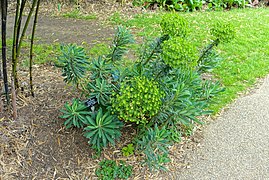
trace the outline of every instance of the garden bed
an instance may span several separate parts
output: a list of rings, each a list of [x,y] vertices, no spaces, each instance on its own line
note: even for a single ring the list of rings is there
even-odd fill
[[[202,139],[202,135],[200,125],[195,130],[194,135],[187,138],[183,136],[181,142],[169,148],[169,154],[172,162],[167,165],[171,172],[151,174],[146,167],[141,166],[140,162],[142,157],[136,154],[129,157],[122,156],[121,149],[131,142],[132,136],[136,133],[133,125],[126,126],[122,131],[122,136],[120,142],[115,147],[105,148],[100,158],[95,158],[96,152],[89,147],[86,139],[82,137],[82,130],[72,129],[66,129],[63,125],[64,120],[59,118],[60,110],[65,102],[70,102],[71,99],[79,96],[74,89],[65,85],[59,71],[52,66],[48,65],[35,66],[35,98],[29,97],[29,90],[26,88],[18,95],[19,117],[18,121],[11,121],[10,118],[0,118],[0,178],[7,179],[31,178],[42,179],[48,178],[73,179],[96,178],[95,174],[95,170],[102,159],[111,159],[117,162],[124,160],[129,164],[134,166],[134,173],[132,178],[141,179],[168,179],[175,178],[173,172],[184,171],[185,168],[189,168],[188,157],[193,150],[196,149]],[[23,74],[21,82],[28,82],[27,72],[20,72]],[[243,79],[242,82],[246,82],[241,90],[254,83],[253,78],[249,83]],[[265,67],[260,74],[255,75],[254,79],[263,76],[267,70]],[[231,68],[230,72],[233,74],[241,70]],[[260,64],[266,64],[267,59],[265,55],[264,62]],[[49,21],[53,21],[52,17]],[[231,86],[234,87],[233,82]],[[232,57],[227,59],[231,60]]]

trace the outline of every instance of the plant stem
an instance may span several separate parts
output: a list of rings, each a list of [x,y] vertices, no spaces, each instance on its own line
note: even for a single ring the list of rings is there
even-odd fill
[[[6,49],[6,27],[7,15],[7,11],[8,1],[6,0],[1,0],[1,5],[2,9],[1,13],[2,21],[2,62],[3,72],[4,82],[5,92],[7,103],[8,105],[9,103],[8,84],[7,70],[7,66]]]
[[[30,77],[30,84],[31,94],[34,98],[33,84],[32,79],[32,73],[33,57],[33,50],[34,38],[36,27],[38,15],[39,8],[40,2],[40,0],[38,0],[37,3],[35,14],[33,27],[32,32],[31,42],[30,53],[30,63],[29,67]]]
[[[150,57],[149,55],[145,63],[142,64],[145,65],[150,61],[150,60],[155,53],[159,51],[156,51],[159,49],[162,43],[170,38],[169,35],[164,35],[159,38],[157,38],[157,44],[153,50],[152,51],[150,55]]]
[[[155,51],[158,47],[159,49],[160,43],[158,40],[156,47],[152,50],[152,51],[150,55],[151,56],[148,56],[147,60],[142,64],[145,65],[150,61],[150,60],[155,53],[157,51]]]
[[[199,64],[203,59],[206,54],[213,49],[214,46],[218,46],[219,42],[219,39],[217,39],[215,40],[204,49],[206,50],[203,50],[203,51],[197,62]]]

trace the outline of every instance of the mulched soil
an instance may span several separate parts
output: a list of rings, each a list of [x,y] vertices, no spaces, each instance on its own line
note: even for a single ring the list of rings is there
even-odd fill
[[[91,149],[87,143],[87,139],[83,137],[82,130],[74,129],[65,129],[63,125],[64,120],[59,118],[61,113],[59,111],[63,106],[65,102],[70,102],[72,98],[79,97],[79,94],[73,89],[64,83],[60,71],[51,65],[47,65],[35,66],[34,71],[35,98],[30,96],[28,85],[28,75],[27,70],[21,69],[20,72],[21,77],[20,82],[23,89],[18,95],[18,112],[19,118],[13,121],[10,114],[0,114],[0,179],[6,180],[13,179],[96,179],[95,170],[102,159],[112,159],[117,161],[124,160],[129,164],[134,166],[134,174],[131,179],[175,179],[173,171],[182,171],[188,167],[188,154],[198,147],[202,138],[201,127],[197,128],[194,135],[187,138],[183,137],[182,142],[170,147],[170,154],[172,162],[168,164],[169,172],[150,173],[147,168],[140,164],[142,157],[138,154],[128,157],[122,157],[121,148],[131,142],[136,132],[134,127],[130,126],[125,127],[122,132],[122,137],[115,147],[109,147],[103,151],[100,158],[94,158],[96,152]],[[90,42],[97,41],[105,41],[107,37],[113,34],[113,27],[105,28],[94,21],[71,20],[60,18],[52,18],[44,15],[48,15],[52,12],[43,12],[43,16],[40,16],[40,23],[37,35],[40,39],[41,43],[49,43],[57,41],[62,42],[77,42],[85,39]],[[94,1],[89,1],[93,7],[101,7],[95,9],[96,12],[111,13],[115,12],[115,8],[119,8],[123,11],[123,7],[116,5],[106,9],[106,3],[98,3]],[[89,28],[101,36],[92,35],[91,36],[84,31]],[[43,4],[44,9],[55,6],[48,4]],[[129,12],[127,4],[126,13],[127,17]],[[75,35],[69,32],[77,32]],[[48,33],[52,35],[48,39]],[[91,23],[96,25],[91,26]]]

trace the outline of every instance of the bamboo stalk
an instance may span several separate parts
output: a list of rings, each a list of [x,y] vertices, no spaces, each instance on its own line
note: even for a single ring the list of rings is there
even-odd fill
[[[2,99],[2,94],[0,94],[0,112],[1,114],[4,110],[4,105]],[[2,92],[2,80],[0,80],[0,89]]]
[[[19,13],[20,5],[20,0],[17,0],[16,9],[16,13],[14,22],[13,37],[12,55],[12,75],[14,79],[15,75],[15,70],[16,66],[15,66],[17,54],[17,48],[18,44],[16,44],[16,40],[18,35],[17,36],[18,22]]]
[[[16,50],[15,62],[16,64],[16,59],[20,58],[17,56],[18,52],[18,45],[20,37],[21,25],[23,14],[24,9],[26,2],[26,0],[22,0],[21,4],[19,4],[20,8],[16,9],[18,10],[18,16],[16,20],[17,21],[16,24],[16,35],[15,40],[16,38],[15,43],[15,52]],[[14,78],[16,75],[17,63],[14,68],[15,68],[13,73],[14,75],[13,74]],[[17,81],[19,80],[15,80],[15,82]],[[16,84],[18,84],[17,82]]]
[[[19,88],[18,80],[17,69],[18,60],[20,53],[22,45],[23,39],[24,41],[25,34],[29,24],[31,17],[36,5],[37,1],[38,0],[33,0],[32,6],[28,15],[25,23],[24,26],[22,33],[20,37],[19,42],[17,49],[16,57],[15,59],[14,70],[13,74],[14,72],[14,81],[16,89]]]
[[[29,64],[30,80],[30,84],[31,94],[34,98],[33,83],[32,73],[33,57],[33,50],[34,38],[36,27],[38,15],[39,8],[40,2],[40,0],[38,0],[37,3],[35,14],[33,27],[32,32],[31,42],[30,53],[30,64],[29,62],[30,66]]]
[[[2,25],[2,66],[3,70],[4,84],[5,92],[7,103],[8,105],[9,103],[8,84],[7,67],[6,49],[6,30],[7,12],[7,8],[8,4],[7,0],[1,0],[1,5],[2,9],[1,13]]]
[[[17,118],[17,111],[16,98],[17,100],[16,95],[15,84],[14,83],[13,76],[11,79],[11,87],[12,101],[13,115],[13,120],[16,120]]]
[[[17,33],[16,40],[16,53],[18,50],[18,45],[20,33],[21,26],[23,14],[24,9],[26,2],[26,0],[22,0],[21,4],[20,5],[19,15],[17,21],[17,27],[16,32],[17,30],[16,35]]]

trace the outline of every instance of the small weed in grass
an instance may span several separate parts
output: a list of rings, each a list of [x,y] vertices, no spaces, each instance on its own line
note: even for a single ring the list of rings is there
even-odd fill
[[[122,152],[124,156],[129,156],[133,154],[134,154],[134,149],[133,144],[128,144],[128,145],[122,148]]]
[[[124,22],[124,21],[121,16],[119,12],[115,12],[114,14],[110,16],[109,21],[113,24],[118,24],[116,25],[121,24]]]
[[[129,165],[127,165],[122,161],[121,161],[117,164],[115,161],[111,160],[104,160],[99,163],[99,165],[100,167],[96,169],[96,171],[95,172],[98,177],[98,179],[106,180],[107,179],[127,179],[132,175],[132,171],[133,167]]]

